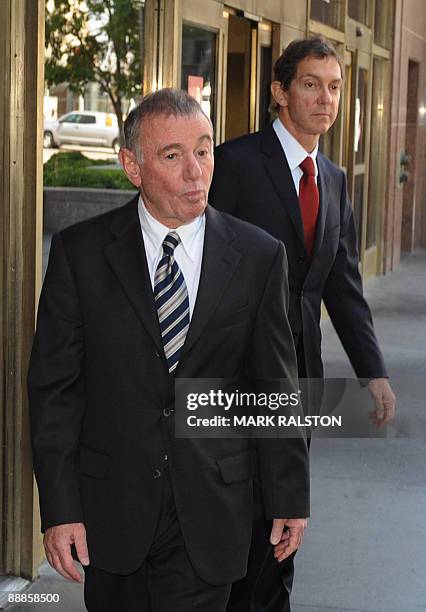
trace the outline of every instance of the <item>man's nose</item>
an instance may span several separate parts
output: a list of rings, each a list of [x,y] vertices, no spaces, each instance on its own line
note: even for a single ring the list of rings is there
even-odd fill
[[[332,102],[332,97],[328,87],[323,87],[321,90],[320,94],[319,103],[322,104],[331,104]]]
[[[201,168],[197,159],[193,154],[187,160],[184,171],[184,175],[185,179],[192,180],[198,180],[202,176],[202,172]]]

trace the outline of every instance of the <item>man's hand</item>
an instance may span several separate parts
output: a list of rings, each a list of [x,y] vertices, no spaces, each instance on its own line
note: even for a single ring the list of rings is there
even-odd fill
[[[82,565],[89,565],[90,561],[87,546],[86,535],[86,531],[83,523],[72,523],[54,526],[47,529],[44,535],[44,545],[48,562],[54,569],[66,579],[78,582],[82,582],[82,577],[74,565],[71,553],[71,545],[74,544],[77,552],[78,559]]]
[[[369,418],[374,427],[379,428],[392,421],[395,415],[396,398],[389,383],[388,379],[384,378],[371,379],[368,384],[368,388],[375,402],[375,410],[369,412]]]
[[[274,544],[274,556],[279,563],[289,556],[298,549],[302,542],[303,538],[303,533],[307,526],[307,520],[304,518],[296,518],[294,519],[274,519],[270,538],[271,544]],[[288,528],[284,530],[286,526]]]

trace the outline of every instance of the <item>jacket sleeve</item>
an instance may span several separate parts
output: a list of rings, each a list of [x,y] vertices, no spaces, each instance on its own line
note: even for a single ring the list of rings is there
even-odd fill
[[[259,306],[254,327],[251,354],[251,378],[270,389],[281,390],[283,387],[298,390],[297,365],[294,344],[287,316],[289,293],[287,275],[287,260],[283,244],[279,242],[274,260],[265,284],[264,292]],[[260,477],[266,518],[300,518],[309,516],[309,463],[306,439],[304,433],[298,430],[293,438],[259,438],[256,443],[258,472]]]
[[[83,521],[83,516],[79,490],[78,443],[85,406],[85,391],[82,370],[84,354],[83,322],[76,288],[60,235],[55,235],[52,240],[49,262],[39,304],[36,332],[29,367],[28,384],[34,468],[39,490],[42,531],[53,525]]]
[[[323,295],[324,302],[333,324],[345,350],[358,377],[369,379],[387,376],[386,367],[375,333],[370,309],[363,295],[362,281],[358,267],[359,261],[356,232],[352,207],[347,194],[346,178],[342,172],[343,176],[341,198],[341,228],[338,248],[334,263],[327,279]]]

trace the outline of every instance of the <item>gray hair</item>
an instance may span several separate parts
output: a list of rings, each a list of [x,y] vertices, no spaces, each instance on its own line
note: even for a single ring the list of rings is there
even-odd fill
[[[175,117],[184,116],[191,116],[201,113],[206,117],[211,125],[211,120],[204,112],[199,104],[194,97],[190,96],[186,91],[172,88],[164,88],[158,91],[145,95],[139,105],[132,109],[125,121],[124,128],[125,146],[136,154],[139,159],[142,159],[140,148],[140,133],[142,122],[146,117],[151,117],[161,115],[167,117],[171,115]]]

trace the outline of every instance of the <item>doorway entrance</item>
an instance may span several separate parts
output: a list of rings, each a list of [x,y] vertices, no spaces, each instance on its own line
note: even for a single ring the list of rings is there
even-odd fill
[[[256,30],[252,21],[230,13],[228,25],[227,79],[226,84],[226,108],[225,141],[250,132],[251,106],[251,92],[252,42],[256,35]]]
[[[271,23],[263,21],[253,15],[248,16],[242,11],[227,9],[228,15],[228,36],[226,82],[226,105],[225,140],[229,140],[256,130],[263,127],[269,122],[270,86],[272,75],[272,47],[273,29]]]

